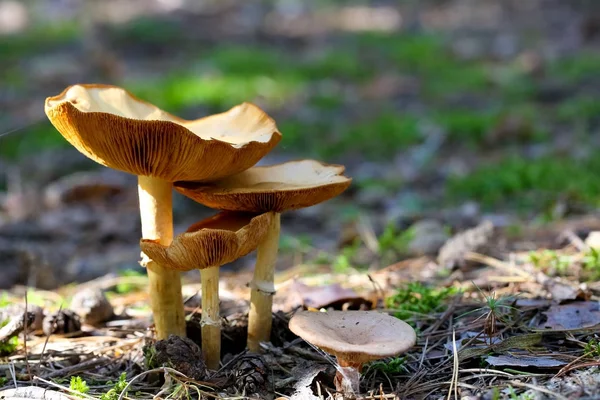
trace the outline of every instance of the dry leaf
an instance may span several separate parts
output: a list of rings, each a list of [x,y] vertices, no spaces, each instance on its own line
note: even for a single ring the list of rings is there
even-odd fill
[[[533,356],[519,356],[519,357],[508,355],[502,355],[498,356],[489,356],[485,359],[487,363],[493,366],[505,366],[528,367],[546,368],[559,367],[567,364],[566,362],[552,358]]]
[[[577,329],[593,327],[600,324],[600,303],[588,301],[589,302],[579,302],[561,305],[552,306],[549,310],[543,313],[548,317],[547,321],[540,326],[544,328],[557,329]]]

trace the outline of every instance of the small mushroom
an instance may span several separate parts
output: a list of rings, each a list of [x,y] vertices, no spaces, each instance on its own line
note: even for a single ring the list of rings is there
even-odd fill
[[[272,308],[274,291],[274,271],[277,258],[280,230],[280,213],[312,206],[330,199],[342,193],[351,184],[351,179],[343,175],[345,168],[340,165],[330,165],[311,160],[302,160],[269,166],[253,167],[239,174],[207,184],[201,184],[190,182],[175,182],[175,189],[180,193],[202,204],[215,209],[258,213],[272,211],[276,213],[265,238],[257,250],[257,260],[253,280],[251,284],[251,304],[249,316],[248,341],[248,348],[254,352],[260,351],[260,342],[269,341],[272,323]]]
[[[108,85],[86,84],[70,86],[59,95],[45,99],[45,112],[51,122],[64,138],[87,157],[105,166],[138,176],[138,188],[143,238],[156,240],[166,246],[170,244],[173,236],[172,209],[172,183],[179,180],[202,181],[221,178],[238,173],[254,165],[280,141],[281,137],[273,120],[258,107],[249,103],[243,103],[226,112],[191,121],[181,119],[137,98],[122,88]],[[147,269],[150,291],[150,299],[158,339],[165,339],[171,334],[185,336],[185,324],[179,272],[165,268],[158,262],[144,257],[142,263]]]
[[[322,312],[300,311],[291,318],[289,325],[291,331],[309,343],[337,357],[339,367],[335,379],[336,389],[341,392],[352,391],[358,393],[359,375],[364,364],[370,361],[400,355],[416,344],[416,335],[414,329],[406,323],[390,315],[375,311],[336,311]]]
[[[202,340],[202,350],[204,354],[207,367],[211,369],[218,369],[221,350],[220,310],[219,305],[219,267],[246,255],[255,250],[264,237],[273,218],[273,213],[253,214],[229,212],[222,212],[212,217],[191,225],[186,232],[177,236],[169,246],[165,246],[159,240],[142,239],[140,243],[142,249],[150,258],[171,269],[181,271],[196,269],[201,269],[202,306],[201,332]]]

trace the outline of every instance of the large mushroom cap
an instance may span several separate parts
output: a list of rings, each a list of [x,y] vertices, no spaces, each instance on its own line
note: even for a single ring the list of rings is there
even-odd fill
[[[150,258],[166,268],[182,271],[220,266],[226,264],[246,255],[255,250],[267,231],[274,213],[265,213],[260,215],[241,213],[222,212],[214,216],[196,223],[189,227],[186,232],[176,236],[171,244],[167,246],[160,244],[158,240],[142,239],[140,245],[143,252]]]
[[[280,212],[302,208],[309,207],[330,199],[342,193],[351,183],[351,178],[342,175],[345,169],[342,165],[329,165],[313,160],[293,161],[275,165],[254,167],[235,175],[207,184],[199,184],[191,182],[175,182],[175,189],[182,194],[202,204],[212,208],[224,210],[254,212],[264,212],[271,211]]]
[[[389,315],[375,311],[336,311],[322,312],[300,311],[291,318],[289,325],[291,331],[308,342],[331,354],[336,355],[341,363],[360,365],[366,362],[378,359],[395,356],[404,352],[413,346],[416,341],[416,335],[414,329],[403,321]]]
[[[191,121],[181,119],[137,98],[122,88],[108,85],[86,84],[70,86],[58,95],[46,99],[45,112],[56,129],[75,147],[86,156],[103,165],[137,175],[150,176],[173,182],[178,180],[199,181],[219,178],[240,172],[254,165],[280,141],[281,135],[272,119],[258,107],[249,103],[243,103],[223,113]]]

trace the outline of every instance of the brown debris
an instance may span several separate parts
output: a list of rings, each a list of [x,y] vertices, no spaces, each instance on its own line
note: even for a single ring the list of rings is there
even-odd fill
[[[184,374],[190,378],[200,381],[206,380],[208,373],[200,347],[191,340],[187,338],[173,335],[170,335],[167,339],[157,341],[154,345],[155,354],[152,363],[161,366],[168,366]]]
[[[81,325],[80,317],[74,312],[68,309],[64,309],[50,314],[45,317],[43,321],[43,331],[46,336],[49,336],[53,334],[66,334],[80,331]]]
[[[299,305],[318,309],[322,308],[345,309],[361,309],[359,308],[371,309],[372,302],[359,295],[355,290],[345,288],[338,284],[325,285],[319,286],[310,286],[296,280],[292,284],[284,289],[285,293],[278,293],[278,296],[287,295],[286,304],[286,309],[291,310],[295,308]]]
[[[231,379],[234,387],[238,393],[242,393],[247,396],[259,394],[267,395],[269,380],[269,369],[263,358],[259,355],[252,354],[240,357],[231,367]]]
[[[494,227],[492,223],[488,221],[484,221],[476,227],[457,234],[448,240],[440,250],[438,254],[438,261],[439,265],[448,268],[464,264],[464,256],[469,252],[473,252],[486,244],[491,237]]]

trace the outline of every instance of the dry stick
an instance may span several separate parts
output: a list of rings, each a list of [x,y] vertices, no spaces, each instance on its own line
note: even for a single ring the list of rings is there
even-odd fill
[[[251,284],[251,302],[248,323],[248,338],[247,345],[249,350],[253,352],[261,352],[260,343],[269,341],[272,327],[272,310],[274,290],[274,272],[277,259],[280,233],[280,213],[275,213],[268,231],[262,242],[257,249],[257,258],[253,280]]]
[[[201,328],[202,351],[204,356],[207,367],[212,370],[217,370],[219,367],[221,348],[221,328],[220,317],[219,294],[219,266],[206,268],[201,270],[201,289],[202,305]]]
[[[536,391],[552,396],[560,400],[568,400],[568,398],[558,393],[552,391],[546,388],[518,381],[513,380],[508,382],[510,384],[514,386],[515,386],[533,390]]]
[[[171,334],[185,337],[185,319],[181,288],[180,272],[167,269],[144,256],[142,264],[146,266],[149,282],[150,301],[158,339],[165,339]],[[172,183],[151,177],[138,176],[138,187],[143,238],[157,240],[164,245],[169,245],[173,237],[172,208]]]

